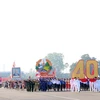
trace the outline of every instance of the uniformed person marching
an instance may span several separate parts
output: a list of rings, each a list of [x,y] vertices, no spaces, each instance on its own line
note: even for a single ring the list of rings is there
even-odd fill
[[[35,80],[34,91],[40,90],[39,89],[39,81],[37,80]]]
[[[35,82],[33,79],[31,82],[31,90],[33,93]]]

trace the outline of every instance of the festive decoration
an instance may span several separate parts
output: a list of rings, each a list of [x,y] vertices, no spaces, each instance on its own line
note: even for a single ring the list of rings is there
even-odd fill
[[[52,67],[52,63],[47,59],[41,59],[37,61],[36,64],[36,71],[40,72],[41,74],[41,72],[44,73],[49,73],[51,71]]]
[[[88,60],[86,63],[86,68],[84,68],[84,60],[79,60],[79,61],[76,66],[72,73],[72,78],[77,77],[81,79],[84,79],[86,77],[91,79],[92,78],[98,77],[98,62],[95,60]],[[90,69],[90,65],[93,65],[92,74],[90,70]]]

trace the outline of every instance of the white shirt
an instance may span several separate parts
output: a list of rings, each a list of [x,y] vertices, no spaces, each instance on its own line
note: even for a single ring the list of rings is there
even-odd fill
[[[56,84],[60,84],[62,83],[58,80],[56,80]]]
[[[55,78],[54,80],[51,81],[54,85],[56,82]]]

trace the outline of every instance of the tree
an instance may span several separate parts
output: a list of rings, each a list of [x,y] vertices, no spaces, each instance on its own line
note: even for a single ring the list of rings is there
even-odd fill
[[[29,79],[30,76],[32,80],[33,79],[35,78],[35,71],[31,68],[29,71],[29,72],[23,74],[22,77],[24,79]]]
[[[65,65],[63,61],[64,55],[61,53],[49,53],[45,58],[51,61],[53,68],[54,69],[55,67],[56,71],[56,76],[60,78],[62,76],[62,72],[66,67],[67,69],[66,63]]]
[[[73,62],[70,66],[70,72],[71,74],[74,69],[77,63],[76,61],[74,64]]]

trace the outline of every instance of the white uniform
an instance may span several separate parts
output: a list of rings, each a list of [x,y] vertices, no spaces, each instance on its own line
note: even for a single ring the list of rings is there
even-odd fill
[[[56,83],[57,85],[61,85],[61,82],[58,80],[56,80]]]
[[[71,88],[71,92],[75,91],[74,90],[74,79],[71,79],[70,82]]]
[[[94,83],[94,92],[97,92],[98,90],[98,81],[97,79]]]
[[[100,93],[100,78],[98,81],[98,90]]]
[[[77,92],[77,80],[75,78],[73,83],[74,85],[75,92]]]
[[[77,91],[80,92],[80,80],[78,79],[76,80],[77,86]]]
[[[89,83],[90,91],[94,91],[94,82],[89,81]]]
[[[51,80],[52,83],[55,84],[56,84],[56,79]]]

